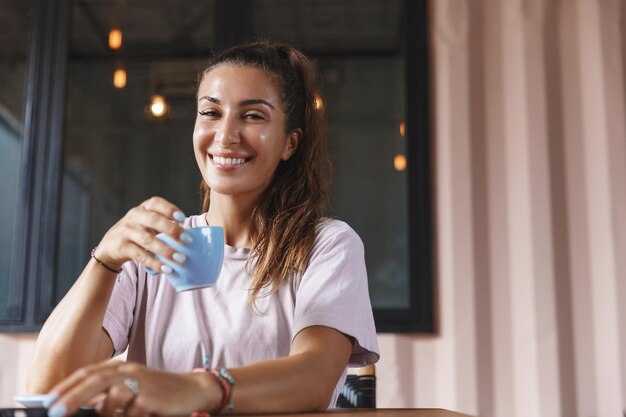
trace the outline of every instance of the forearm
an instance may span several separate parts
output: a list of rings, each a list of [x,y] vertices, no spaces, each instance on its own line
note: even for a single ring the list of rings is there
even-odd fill
[[[335,370],[319,368],[324,365],[315,359],[313,355],[306,353],[300,355],[292,356],[277,360],[261,362],[248,366],[229,370],[236,382],[233,391],[231,401],[234,406],[234,413],[269,412],[294,412],[324,409],[328,406],[335,386],[341,374]]]
[[[107,358],[111,356],[110,342],[102,329],[102,323],[115,281],[115,274],[106,270],[91,260],[68,293],[54,310],[44,325],[38,337],[34,356],[28,374],[27,383],[29,392],[36,393],[46,392],[55,384],[78,368]]]
[[[259,362],[246,366],[228,370],[235,380],[231,400],[235,413],[260,413],[312,411],[328,407],[335,387],[348,362],[352,349],[352,340],[335,330],[318,325],[304,330],[297,335],[292,346],[292,352],[288,357],[272,360]],[[207,409],[211,410],[217,404],[209,404]]]

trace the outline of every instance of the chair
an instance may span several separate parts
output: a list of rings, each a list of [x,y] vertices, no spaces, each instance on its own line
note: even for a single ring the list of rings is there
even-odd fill
[[[371,365],[361,368],[356,368],[349,370],[345,383],[337,400],[336,405],[337,408],[376,408],[376,386],[375,365]]]

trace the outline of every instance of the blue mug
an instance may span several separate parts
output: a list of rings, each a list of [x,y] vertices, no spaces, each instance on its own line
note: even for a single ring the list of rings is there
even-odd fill
[[[171,285],[179,292],[207,287],[215,285],[221,271],[224,249],[224,231],[222,227],[216,226],[209,226],[186,229],[193,239],[191,243],[183,245],[166,234],[160,233],[156,237],[177,251],[185,255],[187,259],[182,265],[157,255],[155,256],[162,262],[172,267],[173,272],[165,275]]]

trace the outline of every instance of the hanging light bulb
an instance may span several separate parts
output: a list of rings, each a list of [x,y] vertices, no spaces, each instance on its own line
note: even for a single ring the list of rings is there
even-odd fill
[[[323,109],[324,105],[322,98],[318,96],[316,96],[313,104],[315,110],[319,110]]]
[[[164,97],[160,95],[153,95],[150,100],[148,107],[149,115],[156,119],[159,119],[163,117],[167,114],[168,110],[168,105]]]
[[[125,69],[120,68],[115,70],[113,79],[113,83],[115,87],[119,89],[123,89],[126,85],[127,78],[127,74]]]
[[[401,137],[403,137],[405,136],[405,132],[406,126],[405,128],[405,123],[404,121],[399,124],[399,133]]]
[[[123,37],[122,32],[120,29],[114,28],[109,33],[109,47],[114,50],[120,49],[122,45],[122,41]]]
[[[407,161],[405,156],[401,154],[397,154],[394,158],[393,164],[396,171],[401,172],[405,170],[407,166]]]

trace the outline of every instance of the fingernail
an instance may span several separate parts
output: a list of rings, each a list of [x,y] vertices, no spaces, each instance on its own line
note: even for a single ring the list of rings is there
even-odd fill
[[[177,252],[172,255],[172,258],[179,263],[181,263],[185,262],[186,258],[187,257],[183,254]]]
[[[185,214],[181,211],[176,211],[173,215],[174,219],[179,222],[183,222],[186,218]]]
[[[62,417],[66,414],[67,410],[67,406],[64,404],[58,404],[48,410],[48,417]]]
[[[147,267],[144,267],[144,268],[149,275],[154,276],[158,275],[158,272],[155,271]]]
[[[163,273],[167,274],[171,274],[173,271],[172,267],[171,267],[168,265],[162,265],[161,268],[160,268]]]
[[[193,239],[191,235],[189,233],[185,232],[183,232],[180,236],[180,240],[186,243],[192,243]]]
[[[55,392],[48,394],[44,400],[42,402],[42,406],[45,408],[47,408],[59,398],[59,394]]]

